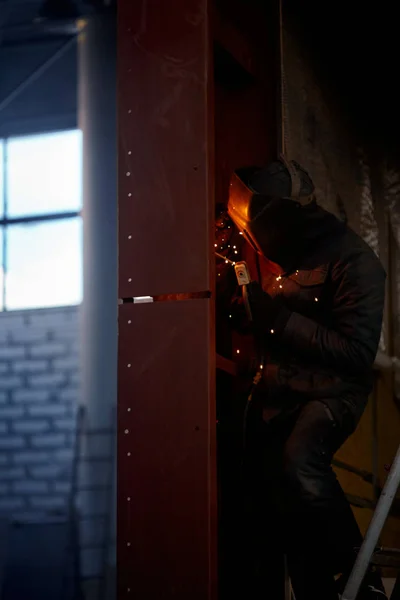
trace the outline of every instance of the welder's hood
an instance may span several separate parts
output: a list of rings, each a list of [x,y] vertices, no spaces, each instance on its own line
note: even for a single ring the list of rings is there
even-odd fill
[[[313,195],[314,187],[309,175],[296,163],[289,163],[283,158],[262,169],[257,169],[237,171],[231,178],[228,208],[228,212],[230,217],[256,251],[282,266],[286,266],[291,256],[298,251],[303,231],[302,223],[306,215],[315,203]]]

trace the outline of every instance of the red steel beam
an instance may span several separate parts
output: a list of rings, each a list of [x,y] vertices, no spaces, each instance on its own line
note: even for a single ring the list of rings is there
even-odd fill
[[[214,211],[213,140],[213,83],[208,0],[118,0],[119,208],[119,298],[124,299],[140,296],[152,296],[158,301],[147,304],[121,304],[119,310],[118,433],[118,599],[139,598],[143,600],[216,600],[216,507],[214,298],[210,297],[214,287],[213,224]]]

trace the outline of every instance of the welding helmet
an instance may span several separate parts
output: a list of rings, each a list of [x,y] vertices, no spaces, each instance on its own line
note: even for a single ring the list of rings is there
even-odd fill
[[[228,214],[235,224],[255,250],[269,259],[283,266],[300,248],[302,240],[302,222],[310,208],[315,204],[314,193],[314,186],[308,174],[294,161],[289,162],[282,156],[280,161],[275,161],[263,169],[246,169],[235,172],[231,177],[228,207]]]

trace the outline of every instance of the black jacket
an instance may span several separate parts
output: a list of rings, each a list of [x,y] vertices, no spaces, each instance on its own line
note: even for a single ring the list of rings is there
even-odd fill
[[[336,418],[341,420],[350,414],[354,427],[363,413],[373,382],[373,365],[378,347],[381,331],[385,291],[385,272],[379,260],[367,244],[355,233],[319,207],[313,214],[313,222],[305,251],[299,256],[294,268],[280,277],[261,268],[262,289],[277,300],[280,307],[272,329],[273,333],[267,332],[264,340],[268,355],[268,359],[259,393],[265,396],[265,402],[284,408],[312,399],[320,399],[327,404]]]

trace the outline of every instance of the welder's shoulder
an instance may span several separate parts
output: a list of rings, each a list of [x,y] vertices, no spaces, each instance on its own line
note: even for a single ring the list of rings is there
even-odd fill
[[[351,271],[359,276],[362,276],[370,280],[375,279],[381,280],[386,278],[386,274],[382,264],[379,258],[371,247],[352,229],[347,228],[338,242],[336,257],[335,261],[338,267]]]

